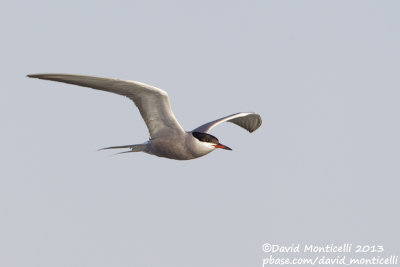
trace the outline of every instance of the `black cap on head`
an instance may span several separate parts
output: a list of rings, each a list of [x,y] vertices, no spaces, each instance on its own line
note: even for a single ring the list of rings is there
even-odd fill
[[[202,142],[206,142],[210,143],[219,144],[219,140],[214,136],[206,133],[196,132],[192,132],[192,135],[200,141]]]

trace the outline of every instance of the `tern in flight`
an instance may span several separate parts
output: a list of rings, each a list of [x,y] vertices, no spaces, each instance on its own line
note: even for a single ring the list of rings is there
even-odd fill
[[[134,102],[138,109],[148,129],[150,136],[150,140],[141,144],[108,147],[103,149],[130,149],[120,153],[137,152],[144,152],[156,156],[179,160],[188,160],[197,158],[205,155],[219,148],[227,150],[231,150],[230,148],[220,143],[216,137],[208,133],[213,127],[223,122],[231,122],[247,130],[251,133],[260,127],[262,122],[260,115],[252,112],[242,112],[233,114],[207,123],[198,127],[191,131],[185,131],[176,119],[171,109],[168,94],[164,91],[160,89],[140,82],[78,75],[62,74],[32,74],[27,77],[61,82],[71,84],[82,86],[126,96]]]

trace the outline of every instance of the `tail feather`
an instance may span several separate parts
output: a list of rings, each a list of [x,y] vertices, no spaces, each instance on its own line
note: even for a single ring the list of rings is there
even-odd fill
[[[99,151],[103,150],[112,149],[117,149],[126,148],[130,148],[136,145],[125,145],[123,146],[116,146],[103,148],[99,149]]]
[[[113,154],[113,155],[117,155],[122,154],[134,152],[139,152],[137,151],[127,150],[129,151],[125,151]]]
[[[120,154],[134,152],[139,152],[144,151],[147,145],[146,143],[144,144],[129,145],[119,146],[108,147],[100,149],[99,150],[99,151],[104,150],[110,149],[114,149],[129,148],[130,150],[118,153],[116,154]]]

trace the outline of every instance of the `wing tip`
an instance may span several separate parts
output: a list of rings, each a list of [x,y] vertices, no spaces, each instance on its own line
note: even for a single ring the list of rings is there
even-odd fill
[[[31,78],[37,78],[42,79],[47,76],[52,75],[50,74],[27,74],[26,77]]]
[[[258,113],[252,112],[249,114],[255,115],[258,121],[257,122],[257,123],[254,128],[252,128],[248,130],[249,132],[250,133],[251,133],[257,130],[262,124],[262,120],[261,116]]]

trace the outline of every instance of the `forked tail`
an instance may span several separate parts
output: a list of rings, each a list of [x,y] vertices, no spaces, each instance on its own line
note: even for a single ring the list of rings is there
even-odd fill
[[[130,150],[118,153],[117,154],[129,153],[134,152],[140,152],[144,151],[147,145],[146,143],[142,144],[129,145],[119,146],[108,147],[104,148],[98,150],[100,151],[101,150],[112,149],[116,149],[129,148]]]

